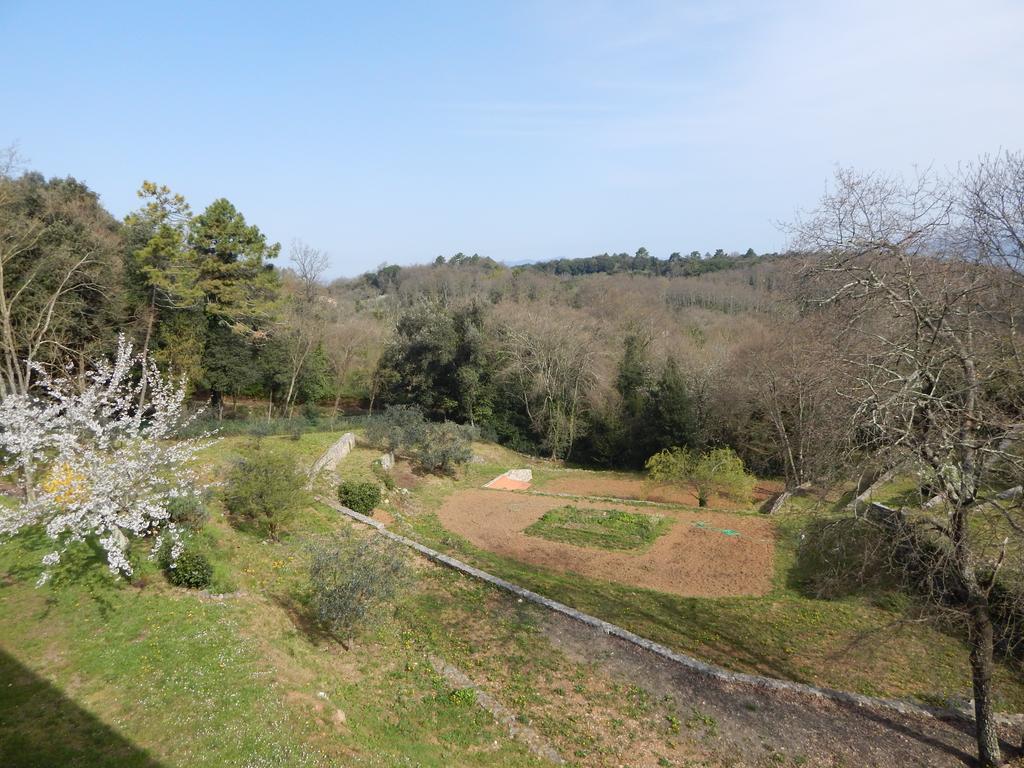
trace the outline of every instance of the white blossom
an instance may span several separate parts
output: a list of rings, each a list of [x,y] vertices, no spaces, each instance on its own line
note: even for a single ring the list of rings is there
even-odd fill
[[[155,536],[154,549],[170,540],[172,561],[182,552],[180,533],[169,519],[168,504],[172,498],[197,492],[200,484],[191,464],[197,451],[208,445],[207,435],[190,439],[176,439],[181,430],[198,416],[187,410],[184,381],[163,376],[152,361],[133,354],[132,345],[121,336],[114,361],[102,361],[82,379],[69,377],[53,378],[40,369],[39,396],[9,396],[0,403],[0,453],[8,458],[0,472],[19,475],[26,481],[26,501],[19,509],[0,512],[0,534],[13,534],[31,525],[42,525],[59,547],[42,559],[46,569],[56,564],[67,545],[89,539],[97,541],[106,553],[109,569],[116,574],[131,575],[128,549],[131,537]],[[148,402],[144,408],[138,407],[144,377]],[[39,583],[47,581],[50,571],[44,571]]]

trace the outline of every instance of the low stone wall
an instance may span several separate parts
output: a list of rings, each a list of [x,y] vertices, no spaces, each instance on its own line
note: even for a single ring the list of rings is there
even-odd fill
[[[338,462],[350,453],[355,446],[356,440],[354,433],[349,432],[342,435],[340,439],[333,444],[314,464],[309,473],[311,479],[316,477],[319,473],[325,469],[333,471],[336,467]]]
[[[973,715],[970,711],[928,707],[899,700],[876,698],[854,693],[728,670],[677,652],[618,626],[526,589],[388,530],[382,523],[345,507],[330,499],[319,497],[319,501],[356,520],[372,527],[389,539],[418,552],[432,561],[446,566],[511,593],[525,600],[564,615],[606,634],[620,639],[696,673],[731,684],[747,686],[763,690],[802,695],[865,708],[889,710],[903,714],[966,720],[973,723]],[[1024,721],[1024,715],[997,715],[998,722],[1018,724]]]

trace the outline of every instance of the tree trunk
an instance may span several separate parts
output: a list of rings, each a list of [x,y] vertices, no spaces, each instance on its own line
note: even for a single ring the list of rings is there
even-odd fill
[[[291,377],[288,389],[284,403],[284,405],[288,412],[289,418],[292,414],[292,401],[298,374],[300,369],[296,369]]]
[[[28,504],[34,502],[36,498],[34,484],[35,480],[34,475],[34,470],[30,462],[25,468],[23,472],[23,480],[24,486],[23,488],[25,500]]]
[[[993,642],[993,628],[988,608],[982,601],[978,601],[972,609],[971,620],[971,646],[970,661],[972,673],[979,764],[984,768],[991,768],[1002,764],[999,742],[992,706]]]

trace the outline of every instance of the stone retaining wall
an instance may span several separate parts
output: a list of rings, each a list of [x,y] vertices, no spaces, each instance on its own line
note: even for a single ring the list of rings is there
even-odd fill
[[[350,453],[355,446],[356,440],[354,433],[348,432],[341,436],[315,463],[311,469],[309,475],[310,479],[316,478],[319,473],[325,469],[334,470],[338,462]]]

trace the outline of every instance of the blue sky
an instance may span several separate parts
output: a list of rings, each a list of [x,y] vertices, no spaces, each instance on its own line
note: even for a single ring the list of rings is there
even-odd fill
[[[225,2],[133,3],[0,0],[0,146],[16,141],[30,166],[50,175],[73,175],[87,182],[119,217],[137,205],[134,192],[145,178],[169,185],[200,209],[217,197],[227,197],[284,249],[296,237],[331,253],[331,276],[356,274],[384,262],[411,264],[462,251],[514,262],[646,248],[662,257],[675,250],[771,250],[786,243],[776,224],[817,200],[837,164],[911,174],[915,165],[948,169],[985,152],[1023,148],[1024,4],[1015,0],[848,2],[419,2],[399,3]]]

